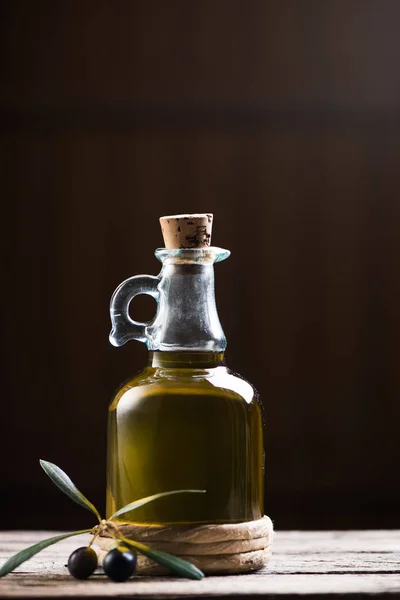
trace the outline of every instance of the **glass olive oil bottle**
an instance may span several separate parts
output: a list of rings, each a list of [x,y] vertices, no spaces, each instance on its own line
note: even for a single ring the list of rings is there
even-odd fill
[[[166,247],[156,250],[156,256],[162,263],[162,269],[158,277],[143,275],[130,278],[117,288],[111,301],[111,316],[113,327],[110,337],[111,344],[119,346],[132,338],[146,343],[149,349],[149,364],[143,371],[126,382],[117,392],[109,407],[107,475],[107,516],[136,499],[162,492],[183,489],[207,490],[204,494],[180,494],[164,497],[123,515],[124,522],[152,525],[168,525],[241,522],[259,519],[263,514],[264,459],[261,407],[253,387],[226,367],[224,360],[226,341],[217,313],[214,294],[214,264],[227,258],[231,252],[210,246],[212,215],[179,215],[160,218]],[[156,317],[148,323],[133,322],[128,313],[129,303],[136,294],[151,294],[157,301]]]

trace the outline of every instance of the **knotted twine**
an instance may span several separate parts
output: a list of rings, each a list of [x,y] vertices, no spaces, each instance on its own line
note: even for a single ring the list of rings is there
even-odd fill
[[[161,527],[117,523],[123,536],[147,544],[156,550],[164,551],[189,561],[206,573],[232,574],[258,570],[267,564],[270,557],[273,538],[273,525],[271,520],[267,515],[258,520],[240,523],[203,525],[197,526],[171,526]],[[142,575],[163,575],[169,571],[143,555],[138,555],[137,574]],[[114,541],[106,530],[96,540],[104,556]]]

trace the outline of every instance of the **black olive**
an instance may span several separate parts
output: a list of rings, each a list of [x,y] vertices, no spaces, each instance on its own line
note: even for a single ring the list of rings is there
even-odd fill
[[[70,555],[67,566],[71,575],[78,579],[87,579],[96,569],[98,563],[96,551],[89,547],[80,547]]]
[[[116,582],[122,582],[127,580],[133,573],[135,569],[137,560],[134,552],[125,549],[115,548],[109,552],[104,559],[103,566],[104,571],[109,578]]]

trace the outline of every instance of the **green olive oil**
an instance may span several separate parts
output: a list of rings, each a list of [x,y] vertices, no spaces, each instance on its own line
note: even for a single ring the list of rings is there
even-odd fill
[[[206,494],[181,494],[162,498],[123,516],[124,521],[154,525],[241,522],[260,518],[263,514],[263,450],[261,409],[252,387],[245,381],[231,374],[222,363],[222,355],[198,354],[193,365],[193,354],[156,352],[151,358],[151,365],[121,387],[110,406],[109,417],[107,516],[135,499],[161,492],[179,489],[205,489]]]

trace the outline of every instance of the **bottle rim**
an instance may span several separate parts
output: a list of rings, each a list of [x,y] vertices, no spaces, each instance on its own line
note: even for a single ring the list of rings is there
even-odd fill
[[[221,262],[229,257],[231,253],[229,250],[218,247],[211,246],[206,248],[187,248],[177,249],[157,248],[155,251],[155,255],[158,260],[163,263],[166,261],[175,263],[210,264]]]

